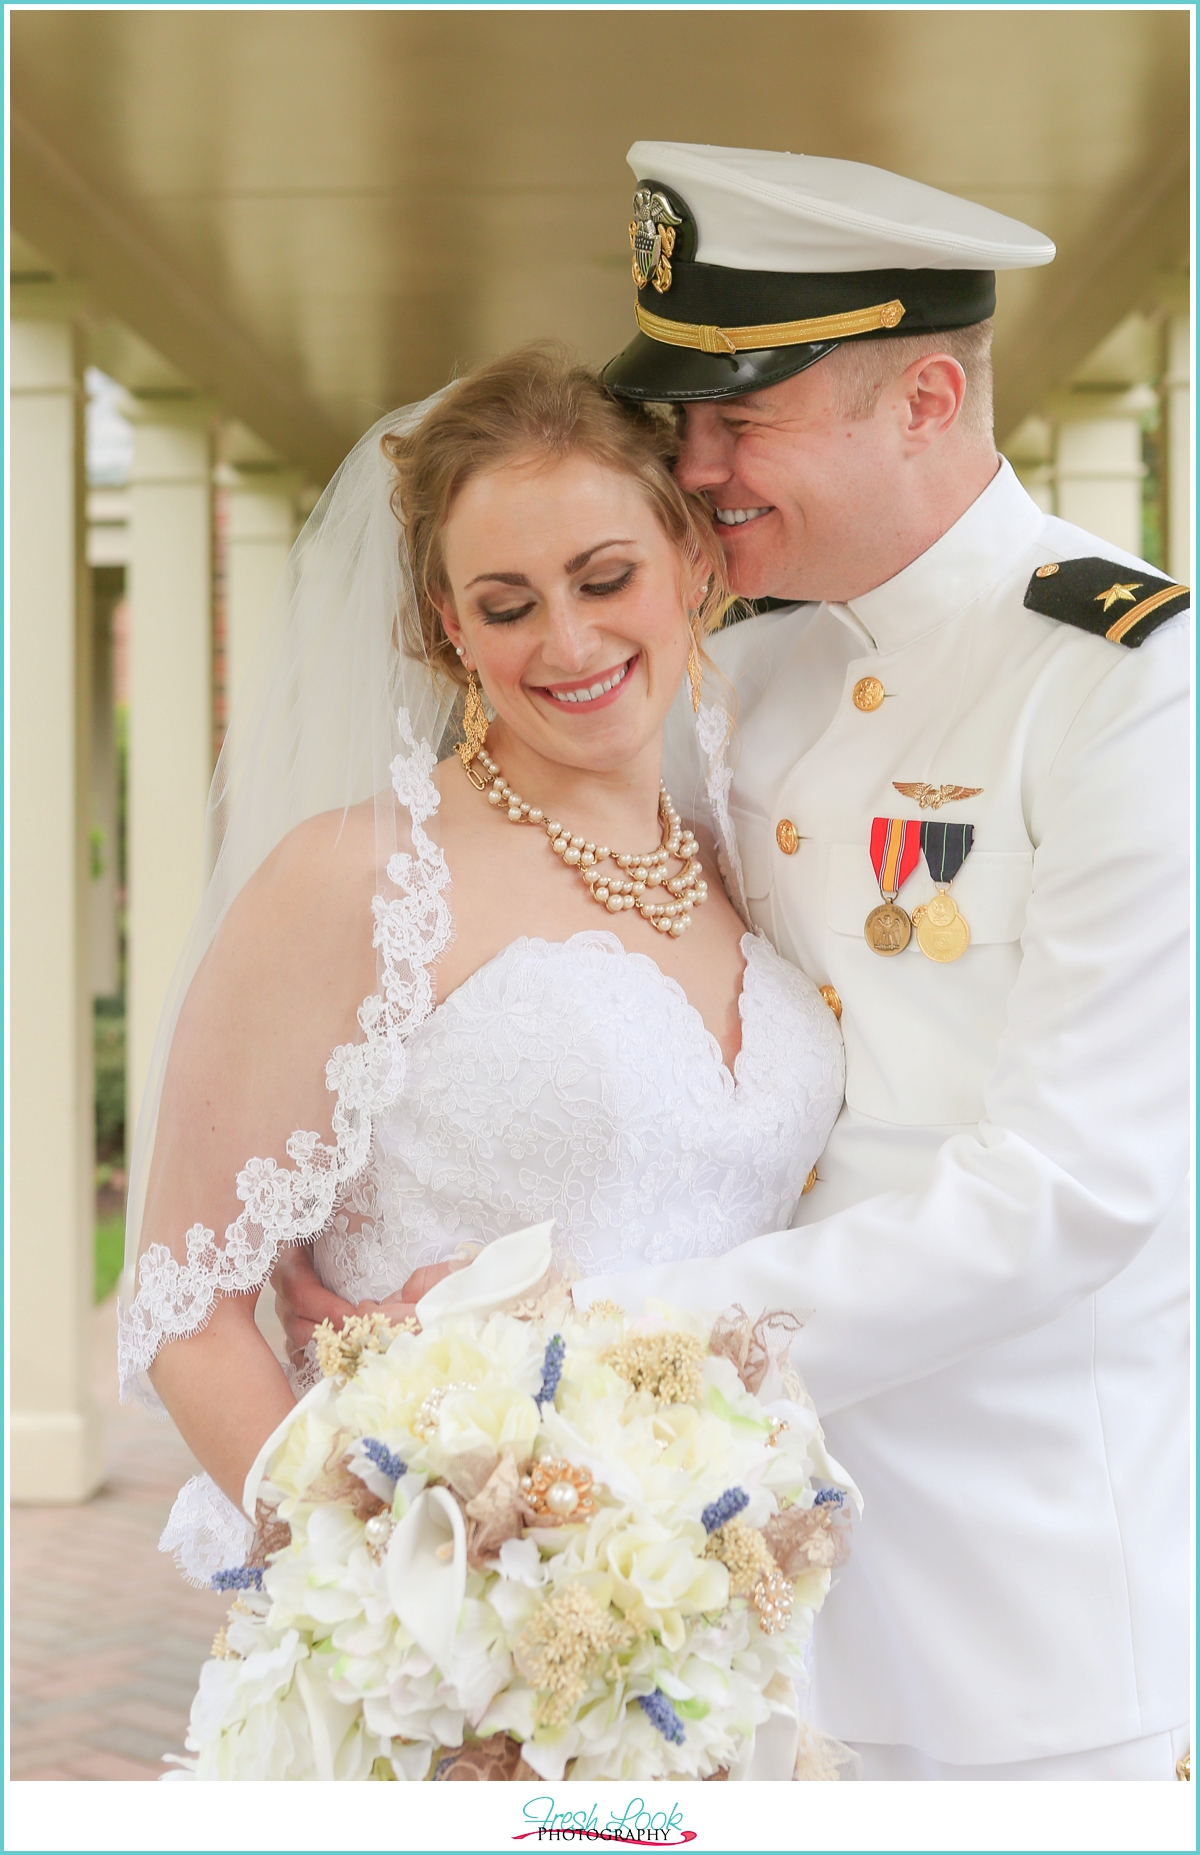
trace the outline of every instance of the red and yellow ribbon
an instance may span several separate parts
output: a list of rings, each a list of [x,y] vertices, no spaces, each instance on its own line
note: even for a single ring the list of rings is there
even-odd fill
[[[921,821],[878,817],[872,821],[870,844],[871,859],[881,893],[887,901],[892,901],[916,866],[921,854]]]

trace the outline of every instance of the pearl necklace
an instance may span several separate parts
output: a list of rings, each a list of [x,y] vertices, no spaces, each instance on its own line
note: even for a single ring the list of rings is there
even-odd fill
[[[706,900],[708,892],[694,834],[683,826],[665,785],[660,785],[659,816],[662,822],[662,840],[655,850],[643,853],[620,853],[569,833],[557,819],[547,817],[542,809],[531,806],[509,785],[495,761],[481,748],[475,756],[491,780],[485,794],[490,805],[505,808],[510,822],[543,827],[551,850],[579,874],[592,900],[612,913],[635,908],[655,930],[679,938],[691,924],[691,911]],[[620,874],[605,876],[600,866],[611,860]],[[669,901],[652,900],[651,891],[666,889]],[[684,865],[674,876],[667,875],[671,858]],[[467,768],[473,784],[483,791],[483,786]]]

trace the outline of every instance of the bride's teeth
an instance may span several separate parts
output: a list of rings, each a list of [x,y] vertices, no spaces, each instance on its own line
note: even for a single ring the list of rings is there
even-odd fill
[[[630,667],[626,663],[607,680],[599,681],[588,688],[572,691],[551,692],[556,700],[575,703],[592,701],[608,692],[624,679]]]

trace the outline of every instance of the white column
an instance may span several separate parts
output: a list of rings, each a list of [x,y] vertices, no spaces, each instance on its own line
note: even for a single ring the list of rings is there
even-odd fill
[[[1142,484],[1145,473],[1141,448],[1141,414],[1154,403],[1151,388],[1137,387],[1114,394],[1099,392],[1067,396],[1066,403],[1054,408],[1058,413],[1055,449],[1055,503],[1058,516],[1133,554],[1142,555]]]
[[[1029,415],[1003,445],[1003,451],[1022,485],[1035,503],[1047,514],[1055,514],[1053,451],[1055,438],[1049,422],[1040,415]]]
[[[296,500],[300,485],[299,473],[282,469],[227,466],[220,472],[225,498],[224,557],[225,587],[225,698],[228,717],[254,656],[265,619],[298,530]]]
[[[202,891],[205,808],[213,761],[212,682],[212,467],[210,410],[196,402],[148,402],[137,407],[130,499],[129,755],[127,801],[127,1128],[132,1138],[162,1006]]]
[[[119,767],[114,684],[113,617],[124,591],[124,572],[119,567],[91,567],[91,598],[93,607],[90,842],[91,856],[91,927],[90,988],[94,997],[111,997],[119,991],[119,886],[118,853]]]
[[[1172,313],[1166,320],[1166,368],[1162,384],[1163,415],[1165,424],[1163,458],[1166,479],[1164,500],[1166,521],[1166,571],[1181,584],[1191,583],[1191,532],[1194,503],[1192,489],[1193,444],[1191,432],[1190,319],[1186,313]]]
[[[77,1502],[91,1495],[103,1475],[100,1424],[90,1393],[93,1262],[93,1118],[91,992],[89,983],[91,626],[84,560],[83,390],[79,331],[69,319],[24,320],[15,303],[11,335],[11,836],[11,1150],[10,1243],[11,1487],[18,1502]]]

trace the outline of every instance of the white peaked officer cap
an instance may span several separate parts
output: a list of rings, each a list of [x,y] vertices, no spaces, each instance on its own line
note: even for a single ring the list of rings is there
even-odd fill
[[[726,397],[746,393],[799,372],[846,340],[904,336],[970,325],[988,318],[995,308],[995,271],[1048,264],[1056,249],[1042,233],[987,208],[875,167],[829,158],[646,140],[633,145],[627,159],[637,178],[630,228],[639,334],[604,371],[605,383],[620,397],[661,401]]]

